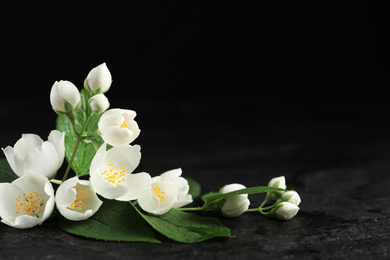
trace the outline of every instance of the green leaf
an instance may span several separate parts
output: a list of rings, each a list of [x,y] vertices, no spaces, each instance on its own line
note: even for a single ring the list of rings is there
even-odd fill
[[[98,124],[100,118],[102,114],[98,115],[93,115],[90,119],[84,133],[84,137],[81,141],[71,166],[78,176],[86,175],[89,174],[89,168],[92,160],[96,152],[96,143],[102,144],[103,140],[97,136]],[[77,139],[78,134],[74,131],[80,132],[85,124],[88,117],[92,112],[89,103],[89,95],[87,91],[83,89],[81,92],[81,105],[76,111],[75,130],[72,124],[66,115],[59,115],[57,118],[57,128],[58,130],[66,133],[65,140],[65,155],[68,162],[70,161]]]
[[[268,192],[285,191],[285,190],[277,188],[275,188],[267,186],[255,186],[257,187],[253,187],[242,189],[235,191],[223,194],[219,193],[211,193],[203,195],[202,198],[205,204],[204,204],[203,208],[207,208],[212,205],[217,203],[221,200],[230,196],[238,195],[243,194],[248,194],[263,193]]]
[[[18,178],[18,177],[13,171],[9,165],[7,160],[4,158],[2,159],[0,159],[0,183],[7,182],[9,183]]]
[[[161,234],[175,241],[185,243],[195,243],[218,237],[230,237],[230,230],[219,221],[219,219],[212,217],[205,217],[180,211],[176,209],[172,209],[164,215],[143,214],[140,210],[133,206],[139,213],[147,223],[148,223],[157,231]]]
[[[155,236],[153,230],[144,220],[132,206],[130,206],[128,202],[122,202],[114,200],[109,200],[103,199],[103,204],[95,214],[87,220],[81,221],[72,221],[68,220],[61,216],[58,223],[61,229],[69,233],[99,240],[125,242],[140,242],[161,243]]]
[[[188,181],[189,187],[189,192],[188,192],[192,197],[194,199],[200,196],[201,192],[201,186],[198,182],[191,178],[186,177],[185,179]]]

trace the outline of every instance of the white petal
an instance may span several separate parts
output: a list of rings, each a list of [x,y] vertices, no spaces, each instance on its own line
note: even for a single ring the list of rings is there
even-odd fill
[[[178,192],[177,187],[173,184],[169,182],[165,181],[159,181],[161,182],[156,182],[152,185],[152,189],[157,186],[160,188],[160,192],[164,194],[164,200],[160,201],[160,205],[159,205],[158,209],[150,213],[161,215],[161,214],[164,214],[170,210],[177,201],[177,196]]]
[[[99,165],[103,162],[106,155],[106,143],[103,143],[96,153],[94,157],[91,162],[90,169],[90,175],[93,176],[96,174],[100,175],[99,169]]]
[[[41,193],[44,193],[44,188],[47,178],[42,175],[29,171],[27,171],[25,175],[13,181],[12,184],[19,189],[24,192],[34,190],[32,191],[36,191],[42,195]]]
[[[143,210],[147,212],[152,213],[158,210],[160,203],[159,199],[155,196],[154,197],[151,191],[147,191],[138,198],[138,203]]]
[[[182,172],[182,169],[180,168],[176,168],[178,169],[173,169],[165,172],[160,175],[163,179],[164,180],[170,180],[172,178],[181,176]]]
[[[58,94],[60,93],[59,88],[58,81],[55,81],[55,82],[52,86],[50,94],[50,102],[53,108],[54,109],[58,111],[65,112],[65,104],[64,99]]]
[[[110,164],[114,164],[114,166],[119,167],[125,167],[126,169],[126,173],[132,173],[137,166],[139,165],[141,158],[140,146],[138,145],[130,146],[132,145],[125,145],[127,146],[114,147],[108,151],[106,153],[105,160],[104,160],[107,165]]]
[[[34,148],[42,145],[43,141],[38,135],[34,134],[22,134],[22,138],[21,138],[16,142],[14,146],[15,152],[21,159],[25,158],[29,151]]]
[[[78,181],[78,177],[76,176],[74,177],[69,179],[64,182],[58,187],[55,198],[56,204],[58,208],[63,207],[67,207],[73,203],[76,197],[77,193],[77,191],[72,187],[76,186],[76,185]]]
[[[223,187],[220,192],[223,194],[232,192],[238,190],[244,189],[246,188],[245,186],[241,184],[233,183],[234,184],[230,184]],[[232,198],[233,197],[238,197],[242,199],[244,199],[248,198],[248,194],[242,194],[238,195],[235,195],[231,197],[228,197],[228,199]]]
[[[2,149],[9,164],[14,173],[20,177],[24,175],[24,159],[20,158],[15,152],[14,148],[10,147],[12,146],[8,146],[4,149]]]
[[[134,119],[136,116],[136,112],[132,110],[125,109],[121,109],[122,114],[126,119],[126,120],[130,121]]]
[[[172,178],[168,180],[166,180],[172,183],[177,187],[178,191],[178,198],[181,198],[188,194],[189,188],[188,181],[182,177],[175,177],[177,178]]]
[[[127,127],[131,132],[132,133],[129,143],[133,142],[139,135],[141,130],[139,128],[137,123],[135,123],[137,122],[133,120],[131,121],[127,121],[128,126]]]
[[[134,200],[136,199],[146,192],[146,191],[151,189],[151,178],[149,174],[144,172],[143,173],[131,174],[126,174],[125,179],[124,185],[128,187],[128,193],[124,196],[117,199],[117,200],[126,201]]]
[[[179,200],[173,205],[173,208],[179,208],[187,205],[193,202],[192,195],[188,194],[183,197],[177,199]]]
[[[114,199],[122,197],[126,195],[128,191],[127,187],[121,184],[115,185],[108,183],[108,182],[98,178],[91,177],[90,180],[91,181],[96,192],[100,195],[108,199]]]
[[[109,109],[111,110],[107,110],[101,117],[99,121],[98,126],[100,131],[101,127],[106,126],[113,126],[117,127],[121,125],[124,121],[125,118],[121,115],[123,114],[121,110],[122,109]]]
[[[63,133],[57,130],[52,130],[48,137],[48,141],[53,144],[57,152],[58,156],[58,165],[61,166],[63,162],[65,154],[65,145],[64,141],[65,137],[65,133]]]
[[[245,189],[246,187],[244,185],[236,183],[232,183],[234,184],[229,184],[224,186],[221,190],[220,192],[223,194],[232,192],[238,190]],[[246,194],[241,194],[244,195],[248,195]]]
[[[52,213],[54,209],[55,204],[55,200],[54,191],[52,184],[47,180],[45,185],[44,188],[44,192],[42,196],[44,200],[44,204],[43,213],[42,211],[38,214],[42,220],[42,222],[41,223],[47,219]]]
[[[10,183],[0,183],[0,216],[3,220],[7,221],[7,224],[14,223],[16,216],[15,212],[17,208],[16,207],[16,202],[17,202],[16,198],[24,193],[21,190]]]
[[[13,225],[14,228],[24,229],[33,227],[37,225],[42,224],[43,220],[34,216],[24,215],[19,215],[21,216],[17,216]]]
[[[222,214],[228,217],[237,217],[239,216],[246,211],[249,207],[250,203],[249,199],[245,198],[246,197],[242,197],[238,196],[234,196],[227,198],[225,203],[224,204],[221,208]]]
[[[29,151],[26,157],[24,172],[30,170],[36,173],[42,174],[48,178],[52,177],[57,171],[61,165],[58,164],[58,160],[59,162],[57,151],[52,143],[45,141],[42,146],[36,147]]]
[[[100,127],[99,130],[104,141],[113,146],[121,146],[128,145],[131,141],[133,137],[134,133],[128,129],[126,128],[122,128],[111,126],[103,126],[105,127]]]
[[[156,176],[151,179],[152,185],[154,183],[162,180],[161,176]]]
[[[57,207],[61,215],[67,219],[73,221],[79,221],[87,219],[90,215],[86,216],[85,212],[79,212],[75,210],[70,209],[66,207]],[[88,213],[92,213],[92,210],[89,210]]]

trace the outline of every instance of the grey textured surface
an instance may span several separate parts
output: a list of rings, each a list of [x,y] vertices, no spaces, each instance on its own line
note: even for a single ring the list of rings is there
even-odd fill
[[[225,127],[216,125],[206,133],[198,126],[189,124],[158,131],[148,126],[143,129],[143,137],[138,141],[142,146],[143,158],[139,170],[148,170],[153,176],[174,167],[182,167],[185,175],[198,180],[203,186],[202,193],[217,190],[226,183],[238,182],[248,186],[265,185],[271,177],[286,175],[288,188],[297,190],[302,198],[301,209],[296,217],[289,221],[280,221],[267,218],[255,213],[248,213],[233,219],[221,218],[223,223],[230,228],[234,239],[215,239],[199,244],[180,244],[164,239],[162,244],[122,243],[95,241],[67,234],[58,229],[55,220],[47,222],[41,226],[26,230],[17,230],[0,224],[0,256],[4,259],[68,259],[72,257],[115,259],[124,257],[148,259],[162,258],[179,259],[184,257],[188,259],[234,259],[238,257],[279,258],[284,259],[299,258],[310,258],[335,259],[339,258],[368,259],[388,257],[390,233],[390,196],[388,192],[390,163],[390,140],[386,138],[387,126],[376,123],[371,124],[351,123],[302,123],[268,123],[266,127],[253,125],[240,128],[247,133],[231,142],[230,138],[231,130],[224,132]],[[253,208],[262,201],[264,195],[251,195],[250,199]],[[2,136],[2,144],[9,139]],[[196,200],[195,205],[201,202]]]

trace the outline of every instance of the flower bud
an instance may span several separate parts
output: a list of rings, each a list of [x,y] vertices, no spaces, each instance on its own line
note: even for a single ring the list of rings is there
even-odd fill
[[[85,87],[91,92],[94,94],[104,93],[108,91],[111,85],[112,79],[111,74],[106,65],[106,63],[103,63],[98,66],[92,69],[87,76],[86,81]]]
[[[278,177],[271,179],[271,180],[268,185],[270,187],[284,189],[286,189],[287,186],[286,185],[285,177],[283,176],[279,177]],[[280,191],[275,192],[279,194],[284,193],[281,191]]]
[[[60,114],[69,113],[76,109],[80,103],[81,98],[80,94],[78,90],[74,84],[68,81],[64,81],[56,81],[53,85],[50,94],[50,101],[54,111]]]
[[[296,191],[285,191],[281,196],[281,201],[286,202],[292,203],[293,204],[297,206],[301,203],[301,199],[299,195]]]
[[[276,205],[275,215],[277,219],[282,220],[288,220],[292,218],[296,215],[299,210],[299,207],[289,202],[282,202]]]
[[[226,202],[222,205],[221,210],[222,214],[227,217],[237,217],[244,213],[249,207],[250,202],[248,198],[248,194],[239,194],[241,195],[236,195],[228,197],[225,198]],[[225,186],[219,191],[223,194],[247,188],[243,185],[239,184],[230,184]]]
[[[89,99],[89,103],[93,112],[96,114],[99,114],[107,110],[110,104],[107,98],[104,94],[98,94],[96,95],[95,95]]]

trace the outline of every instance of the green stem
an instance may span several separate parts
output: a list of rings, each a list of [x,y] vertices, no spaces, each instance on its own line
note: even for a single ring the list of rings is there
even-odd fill
[[[83,135],[91,117],[92,117],[93,113],[90,113],[88,116],[86,121],[80,133],[80,134],[77,135],[77,138],[76,143],[69,162],[67,167],[63,178],[62,181],[63,182],[66,180],[75,156],[79,145],[83,137],[81,136]]]
[[[259,209],[262,208],[263,208],[263,207],[266,203],[268,201],[266,198],[261,204],[259,207]]]
[[[272,205],[267,207],[259,207],[263,210],[266,210],[271,209],[275,207],[275,204]]]
[[[212,208],[198,207],[195,207],[191,208],[177,208],[178,210],[185,211],[212,211],[216,210]]]
[[[275,207],[275,204],[272,205],[267,207],[263,207],[261,206],[257,208],[254,208],[246,210],[246,212],[256,212],[267,213],[263,211],[266,210],[271,209]]]
[[[254,209],[249,209],[245,211],[247,212],[259,212],[259,208],[252,208]]]
[[[194,207],[192,208],[178,208],[178,210],[185,211],[202,211],[203,209],[203,207]]]

